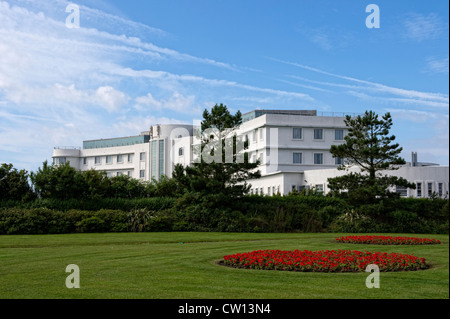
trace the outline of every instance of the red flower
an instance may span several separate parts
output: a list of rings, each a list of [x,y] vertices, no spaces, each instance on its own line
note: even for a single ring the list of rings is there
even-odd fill
[[[375,244],[388,245],[414,245],[435,244],[440,244],[440,241],[436,239],[421,238],[409,237],[402,237],[380,236],[373,236],[366,235],[362,236],[343,236],[339,238],[336,238],[336,241],[343,243]]]
[[[253,252],[224,256],[224,264],[240,268],[268,269],[272,269],[294,271],[319,271],[323,272],[364,271],[368,264],[377,264],[381,271],[415,270],[429,268],[424,258],[420,258],[410,255],[395,253],[390,254],[378,252],[342,250],[310,251],[305,250],[303,251],[258,250]]]

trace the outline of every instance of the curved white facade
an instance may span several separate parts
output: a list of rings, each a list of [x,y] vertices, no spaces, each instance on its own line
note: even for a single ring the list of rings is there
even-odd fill
[[[314,187],[324,192],[328,192],[327,179],[344,173],[337,170],[341,160],[333,157],[329,150],[332,145],[342,144],[347,131],[344,121],[345,117],[329,116],[317,116],[315,111],[262,111],[258,110],[244,114],[245,121],[235,130],[241,140],[248,142],[248,148],[240,150],[247,152],[251,161],[260,160],[261,179],[249,181],[252,193],[271,195],[279,193],[287,194],[294,189],[298,190]],[[171,177],[175,164],[189,165],[194,162],[193,149],[198,142],[193,125],[166,124],[151,126],[149,130],[136,136],[84,141],[82,149],[74,148],[54,148],[53,159],[55,164],[69,163],[75,168],[82,171],[93,169],[105,171],[108,176],[124,175],[143,180],[159,180],[162,175]],[[396,176],[400,176],[418,185],[419,190],[397,190],[404,196],[427,197],[434,193],[444,198],[448,192],[449,174],[448,167],[435,166],[419,166],[414,156],[413,164],[388,173]]]

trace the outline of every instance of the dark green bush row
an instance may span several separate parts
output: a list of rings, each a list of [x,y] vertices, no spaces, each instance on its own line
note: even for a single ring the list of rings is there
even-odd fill
[[[83,232],[120,232],[129,231],[128,224],[129,214],[119,210],[102,210],[95,212],[70,210],[66,212],[44,208],[23,209],[13,208],[4,208],[0,210],[0,234],[57,234]]]
[[[0,207],[9,208],[22,208],[26,209],[33,208],[47,208],[61,211],[78,210],[97,211],[103,209],[112,209],[117,210],[130,211],[134,209],[145,208],[158,211],[172,207],[175,203],[175,199],[170,197],[150,197],[148,198],[136,198],[132,199],[122,198],[106,198],[94,200],[90,199],[78,200],[80,199],[69,199],[65,200],[55,199],[38,199],[31,201],[24,201],[6,200],[0,201]]]
[[[26,207],[5,207],[0,210],[0,234],[46,234],[88,232],[192,231],[247,232],[383,232],[396,233],[449,233],[449,207],[448,200],[434,199],[398,199],[355,207],[348,206],[344,200],[329,197],[286,196],[264,197],[254,196],[246,197],[232,203],[223,203],[224,198],[213,195],[207,198],[191,194],[177,200],[165,198],[152,198],[136,200],[101,200],[99,204],[67,201],[63,208],[59,201],[37,201]],[[69,209],[69,205],[76,206]]]

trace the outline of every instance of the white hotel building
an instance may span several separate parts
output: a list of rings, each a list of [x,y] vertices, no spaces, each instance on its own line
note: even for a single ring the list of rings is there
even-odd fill
[[[346,173],[336,170],[341,160],[333,157],[329,150],[332,145],[344,143],[344,138],[347,131],[344,121],[345,116],[318,116],[315,110],[255,110],[242,115],[243,121],[236,133],[249,143],[247,150],[250,160],[260,159],[261,164],[258,168],[263,176],[259,179],[247,181],[251,184],[251,192],[266,195],[287,194],[294,189],[299,190],[313,187],[318,191],[328,192],[327,179]],[[134,178],[145,180],[157,180],[163,175],[171,177],[174,166],[179,163],[189,166],[194,160],[192,148],[196,143],[196,128],[192,125],[180,125],[156,125],[136,136],[103,139],[83,141],[83,148],[63,147],[55,147],[53,153],[53,163],[58,164],[69,162],[75,169],[83,171],[91,169],[106,171],[108,176],[127,175]],[[447,196],[449,180],[449,167],[435,164],[417,162],[417,154],[413,153],[412,160],[398,170],[386,173],[402,177],[416,184],[416,189],[396,189],[403,197],[430,197],[433,193],[443,197]]]

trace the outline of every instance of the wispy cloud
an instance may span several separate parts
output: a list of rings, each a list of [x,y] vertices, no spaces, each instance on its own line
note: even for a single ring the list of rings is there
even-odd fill
[[[295,30],[308,41],[312,43],[321,49],[325,51],[330,51],[347,47],[351,44],[352,36],[350,33],[339,30],[332,30],[328,28],[323,26],[314,28],[304,25],[303,25]]]
[[[424,71],[426,73],[434,74],[445,73],[449,73],[449,59],[448,57],[444,58],[432,57],[428,57],[426,60],[426,67]]]
[[[210,101],[220,102],[224,95],[232,97],[241,96],[256,100],[282,105],[286,102],[315,101],[313,97],[299,90],[274,89],[233,80],[238,73],[262,71],[233,65],[207,57],[196,56],[156,44],[156,39],[167,36],[165,31],[142,24],[86,6],[80,6],[81,24],[79,29],[70,29],[65,26],[66,13],[65,8],[69,2],[63,0],[34,2],[29,0],[0,1],[0,149],[2,153],[10,152],[19,164],[22,156],[30,152],[43,159],[51,155],[52,145],[79,145],[82,140],[108,136],[129,135],[146,129],[153,122],[182,122],[198,112]],[[224,74],[231,75],[223,78],[208,75]],[[196,72],[199,65],[209,72]],[[193,72],[181,72],[188,69]]]
[[[154,110],[163,111],[174,111],[182,113],[198,113],[202,110],[196,104],[194,95],[184,96],[178,92],[174,92],[173,95],[168,98],[162,98],[158,100],[150,93],[144,96],[140,96],[135,99],[136,104],[135,109],[141,110],[156,111]]]
[[[403,21],[403,25],[405,29],[405,37],[412,40],[420,42],[427,40],[437,39],[445,30],[443,22],[439,15],[435,13],[423,14],[414,13],[410,13],[406,15]]]
[[[363,80],[348,76],[333,73],[308,66],[297,63],[272,58],[272,60],[282,63],[287,64],[306,70],[347,81],[351,83],[356,83],[359,85],[355,85],[346,83],[335,83],[327,81],[320,81],[310,80],[300,77],[295,77],[298,79],[302,79],[309,82],[322,85],[347,88],[352,90],[346,91],[351,94],[360,93],[361,90],[367,90],[374,91],[380,94],[386,94],[393,95],[388,99],[409,103],[420,104],[437,107],[448,107],[449,102],[449,98],[448,94],[425,92],[415,90],[411,90],[394,87],[379,83]],[[380,97],[385,98],[387,97],[381,96]]]

